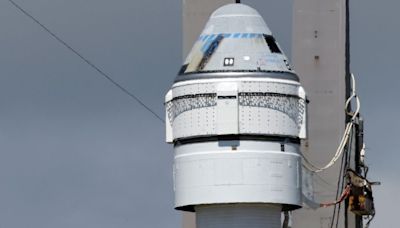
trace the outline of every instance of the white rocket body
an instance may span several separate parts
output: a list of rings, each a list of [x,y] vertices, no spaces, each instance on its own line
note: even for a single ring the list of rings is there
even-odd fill
[[[166,94],[166,128],[167,142],[174,144],[175,159],[174,166],[175,209],[196,212],[198,228],[229,227],[280,227],[280,211],[301,208],[301,158],[299,154],[300,139],[306,138],[306,96],[297,76],[288,63],[287,58],[281,50],[261,16],[254,9],[242,4],[230,4],[220,8],[214,12],[186,60],[170,91]]]

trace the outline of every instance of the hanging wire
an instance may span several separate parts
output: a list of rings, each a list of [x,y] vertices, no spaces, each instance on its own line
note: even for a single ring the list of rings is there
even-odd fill
[[[303,159],[305,162],[304,164],[306,168],[313,172],[320,172],[325,170],[329,168],[335,164],[336,162],[341,156],[343,152],[346,145],[348,144],[350,133],[353,127],[357,117],[360,110],[360,101],[356,93],[356,83],[355,78],[353,74],[351,74],[352,84],[352,89],[350,97],[346,100],[345,105],[345,111],[347,115],[351,117],[350,121],[346,124],[345,130],[339,145],[334,156],[332,158],[325,166],[321,167],[318,166],[314,164],[303,154],[302,155]],[[354,112],[349,111],[348,108],[354,99],[356,103],[356,107]]]
[[[55,39],[62,45],[73,53],[97,72],[112,84],[124,93],[141,105],[145,109],[152,114],[152,115],[163,123],[166,121],[147,105],[137,96],[133,93],[129,91],[119,83],[88,59],[81,54],[80,52],[75,49],[60,37],[57,35],[32,15],[29,13],[13,0],[8,0],[13,6],[33,21],[38,25],[51,36]]]

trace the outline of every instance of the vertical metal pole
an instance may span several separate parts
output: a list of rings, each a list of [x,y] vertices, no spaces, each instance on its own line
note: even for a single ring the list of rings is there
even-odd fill
[[[350,95],[351,91],[351,78],[350,73],[351,75],[350,66],[350,31],[349,14],[350,16],[349,9],[349,0],[345,0],[346,4],[345,3],[346,17],[346,33],[345,54],[345,71],[346,91],[346,97],[347,99]],[[349,208],[349,200],[347,199],[345,200],[344,221],[344,228],[348,228],[348,223],[349,217],[348,212],[349,214],[348,206]],[[350,121],[350,117],[346,115],[346,122]],[[356,228],[358,228],[357,224],[357,220],[355,217],[355,222]],[[350,110],[351,108],[349,105],[348,109]],[[355,148],[355,151],[357,151],[357,148]],[[355,144],[357,145],[357,141]]]
[[[346,59],[346,97],[350,97],[351,87],[351,65],[350,67],[351,62],[350,33],[350,0],[346,0],[346,45],[346,55],[345,53]],[[363,137],[360,137],[360,134],[362,134],[362,127],[360,122],[356,124],[355,129],[356,133],[354,137],[355,137],[354,160],[354,165],[353,167],[358,174],[362,173],[361,172],[360,161],[360,154],[362,147],[363,141]],[[349,216],[354,218],[354,222],[355,228],[363,228],[363,223],[362,216],[354,215],[356,216]],[[349,217],[348,213],[348,209],[349,203],[347,199],[345,202],[345,228],[348,228],[348,217]],[[347,121],[349,121],[351,117],[347,116]]]
[[[346,61],[346,97],[349,97],[351,89],[350,80],[351,75],[350,77],[351,72],[350,65],[350,24],[350,15],[349,0],[346,0],[346,43],[346,51],[345,49]]]

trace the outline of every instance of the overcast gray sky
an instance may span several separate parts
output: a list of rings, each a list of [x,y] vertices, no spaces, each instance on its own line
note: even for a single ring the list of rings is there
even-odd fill
[[[164,126],[141,107],[101,77],[92,69],[58,43],[33,22],[19,12],[6,0],[1,0],[0,5],[0,227],[13,228],[31,227],[36,228],[101,227],[180,227],[180,214],[173,210],[172,171],[172,147],[164,143]],[[126,0],[15,0],[46,25],[135,94],[158,113],[163,116],[163,98],[181,64],[181,0],[154,0],[150,1]],[[383,186],[375,188],[377,218],[371,227],[392,227],[400,201],[398,196],[399,186],[399,153],[400,103],[397,99],[400,83],[397,69],[400,50],[399,13],[400,1],[352,0],[352,27],[352,70],[358,77],[358,90],[362,100],[362,109],[366,122],[366,136],[371,178],[383,181]],[[255,7],[263,16],[285,51],[290,56],[291,40],[292,0],[248,0],[243,2]]]

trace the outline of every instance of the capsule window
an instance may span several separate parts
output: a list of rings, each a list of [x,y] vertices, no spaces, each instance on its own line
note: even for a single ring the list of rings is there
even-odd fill
[[[186,70],[188,66],[188,64],[184,64],[181,68],[179,72],[178,71],[178,75],[182,75],[185,74]]]
[[[219,34],[210,44],[204,52],[203,56],[197,68],[197,71],[199,71],[203,70],[206,65],[208,62],[208,61],[217,49],[224,37],[222,34]]]
[[[282,53],[277,44],[273,36],[269,35],[265,35],[264,33],[264,38],[267,44],[268,45],[271,52],[272,53]]]

